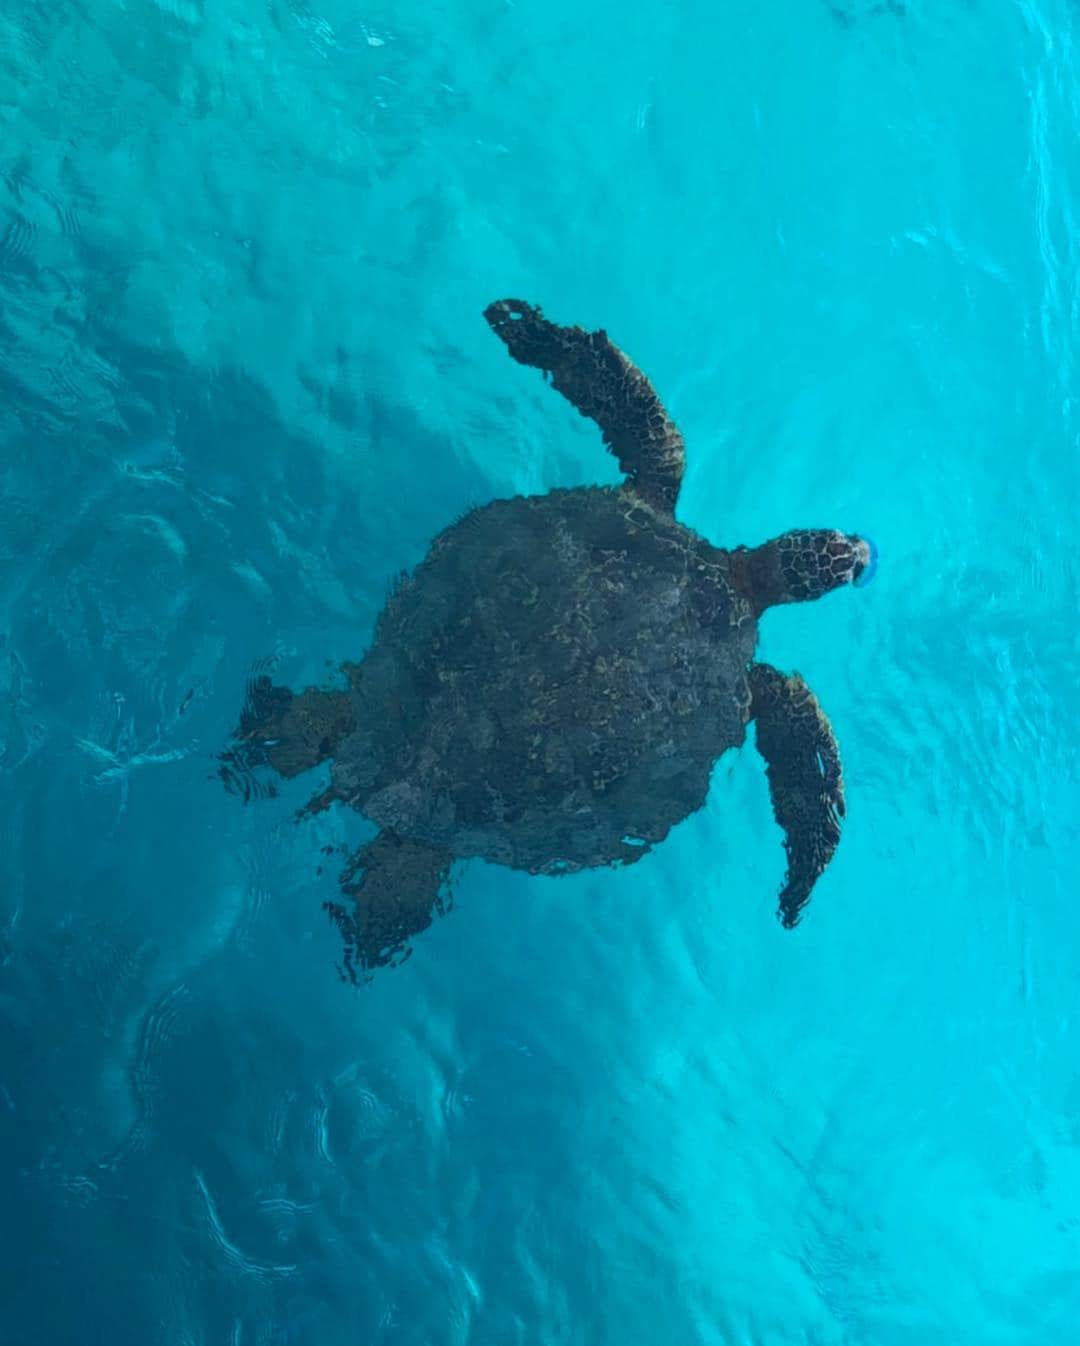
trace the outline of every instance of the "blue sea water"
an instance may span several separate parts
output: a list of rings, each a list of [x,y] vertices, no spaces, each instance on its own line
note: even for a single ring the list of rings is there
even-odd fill
[[[0,1343],[4,1346],[495,1346],[1065,1346],[1080,1339],[1080,978],[1077,618],[1080,14],[1071,0],[746,0],[571,4],[568,0],[371,0],[7,0],[0,15]],[[720,760],[709,803],[640,866],[546,881],[475,863],[458,877],[454,911],[421,937],[409,962],[356,993],[336,979],[337,939],[319,906],[336,888],[323,848],[363,839],[355,814],[291,821],[310,781],[244,809],[212,776],[256,659],[296,687],[363,651],[390,581],[462,510],[499,495],[616,478],[595,430],[494,341],[479,314],[502,294],[538,301],[557,320],[605,327],[653,378],[689,443],[680,517],[719,543],[757,542],[798,523],[866,530],[882,548],[874,585],[766,615],[761,654],[808,677],[833,721],[845,760],[849,813],[841,848],[795,933],[773,918],[784,853],[754,749]]]

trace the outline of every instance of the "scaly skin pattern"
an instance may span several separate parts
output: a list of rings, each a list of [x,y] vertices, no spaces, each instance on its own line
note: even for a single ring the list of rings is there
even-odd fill
[[[799,529],[784,534],[775,541],[782,581],[782,595],[777,601],[788,602],[812,600],[858,577],[869,558],[868,548],[852,547],[852,539],[836,531]]]
[[[759,614],[771,606],[794,602],[815,600],[837,588],[857,580],[870,560],[869,545],[860,538],[829,529],[796,529],[753,549],[738,547],[729,555],[733,580]]]
[[[673,513],[685,467],[684,441],[646,376],[611,342],[604,331],[589,332],[578,326],[560,326],[545,319],[540,309],[519,300],[501,300],[485,309],[485,318],[517,362],[540,369],[551,378],[552,386],[571,402],[583,416],[596,422],[626,477],[639,496],[665,513]]]
[[[833,856],[840,839],[840,823],[846,811],[841,763],[835,737],[816,697],[798,674],[786,675],[767,664],[756,664],[751,671],[752,708],[758,749],[766,762],[774,815],[784,831],[788,873],[778,902],[781,921],[788,929],[795,926],[816,882]]]

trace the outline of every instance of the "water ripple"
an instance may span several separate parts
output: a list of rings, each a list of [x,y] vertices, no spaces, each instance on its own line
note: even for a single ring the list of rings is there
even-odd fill
[[[237,1269],[241,1274],[250,1276],[260,1281],[277,1280],[293,1276],[297,1270],[296,1265],[281,1265],[263,1264],[245,1255],[227,1236],[214,1199],[202,1174],[195,1170],[195,1178],[205,1204],[207,1234],[210,1241],[218,1250],[227,1264]]]
[[[356,9],[342,1],[91,6],[11,0],[0,19],[0,739],[7,882],[0,903],[0,1152],[15,1158],[3,1187],[5,1329],[16,1346],[97,1336],[121,1346],[603,1341],[886,1346],[901,1341],[1063,1346],[1076,1338],[1080,1099],[1075,1061],[1078,821],[1076,352],[1080,316],[1077,9],[1065,0],[986,6],[857,0],[778,6],[503,4]],[[766,615],[762,654],[807,675],[838,729],[849,785],[846,836],[802,929],[789,936],[769,916],[784,853],[753,747],[721,764],[709,804],[634,871],[545,882],[480,865],[463,872],[454,914],[428,931],[408,966],[355,995],[337,985],[316,870],[320,844],[356,846],[361,821],[343,809],[304,834],[287,820],[310,789],[272,799],[238,770],[247,810],[207,777],[235,722],[251,660],[296,685],[363,651],[388,583],[451,517],[498,494],[615,479],[597,434],[491,343],[479,313],[496,293],[521,293],[569,320],[605,326],[652,374],[688,437],[683,517],[720,543],[755,542],[798,523],[867,527],[883,546],[872,588]]]

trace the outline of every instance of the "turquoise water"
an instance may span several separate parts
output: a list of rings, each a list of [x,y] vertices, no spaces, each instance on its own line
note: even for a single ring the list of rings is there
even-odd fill
[[[1077,689],[1079,11],[1067,0],[640,4],[473,0],[417,6],[264,0],[9,1],[0,17],[0,832],[0,1341],[5,1346],[341,1346],[345,1345],[1065,1346],[1080,1323],[1080,960]],[[546,881],[475,864],[408,964],[354,993],[335,977],[336,936],[319,907],[336,885],[320,847],[360,841],[360,821],[339,811],[294,827],[309,781],[245,809],[211,778],[255,659],[295,686],[362,652],[389,582],[451,517],[489,497],[615,477],[593,428],[505,353],[480,320],[485,303],[507,293],[539,302],[557,320],[605,327],[651,375],[689,443],[681,517],[719,543],[757,542],[798,523],[868,531],[883,552],[874,586],[765,617],[761,654],[808,677],[832,718],[845,759],[849,812],[843,843],[797,932],[772,916],[784,858],[753,749],[720,761],[709,803],[639,867]]]

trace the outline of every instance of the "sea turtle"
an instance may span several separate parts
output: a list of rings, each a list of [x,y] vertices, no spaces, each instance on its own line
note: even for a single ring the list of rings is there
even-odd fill
[[[555,325],[529,303],[503,299],[483,315],[517,362],[538,368],[583,416],[595,420],[626,478],[620,485],[583,487],[495,501],[473,510],[436,537],[421,565],[398,581],[379,618],[372,646],[360,662],[343,664],[344,687],[294,692],[256,676],[221,772],[227,784],[250,791],[250,769],[265,764],[285,778],[330,761],[330,781],[300,813],[314,813],[339,800],[361,811],[381,830],[350,859],[340,881],[346,901],[326,904],[345,938],[344,974],[350,978],[409,955],[409,940],[446,908],[445,888],[453,860],[476,857],[542,875],[636,862],[706,800],[713,763],[728,749],[742,744],[751,719],[767,769],[775,817],[785,832],[788,870],[778,904],[781,923],[791,928],[837,846],[844,801],[840,760],[831,727],[806,683],[753,660],[760,613],[774,604],[812,599],[873,573],[873,548],[864,538],[824,529],[795,530],[755,548],[719,549],[673,517],[685,465],[683,440],[644,374],[602,332]]]

